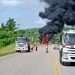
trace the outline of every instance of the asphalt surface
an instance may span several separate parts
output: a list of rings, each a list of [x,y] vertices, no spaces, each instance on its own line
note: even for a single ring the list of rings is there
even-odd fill
[[[53,47],[55,46],[51,45],[49,47],[49,51],[50,52],[46,53],[46,50],[44,46],[39,46],[38,50],[36,53],[35,48],[33,52],[27,53],[16,53],[11,55],[3,56],[5,57],[0,57],[0,75],[75,75],[75,66],[64,66],[59,63],[59,50],[54,50]]]
[[[61,66],[62,71],[62,75],[75,75],[75,66]]]
[[[52,75],[51,69],[50,58],[49,59],[50,55],[45,52],[44,48],[39,48],[41,49],[37,52],[35,51],[28,53],[18,53],[6,56],[0,58],[0,75]]]
[[[75,64],[71,64],[68,66],[61,65],[59,61],[59,67],[59,68],[61,72],[61,74],[59,75],[75,75]],[[58,58],[58,59],[57,63],[59,60],[59,49],[57,52],[56,50],[57,57],[55,58]]]

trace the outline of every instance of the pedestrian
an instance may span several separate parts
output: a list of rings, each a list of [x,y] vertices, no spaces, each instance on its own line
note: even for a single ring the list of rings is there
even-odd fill
[[[31,49],[33,52],[33,44],[31,44]]]
[[[48,44],[46,44],[46,53],[48,53]]]
[[[38,50],[37,43],[36,45],[36,52]]]
[[[45,45],[46,49],[46,53],[48,53],[48,34],[45,34],[43,37],[43,44]]]
[[[34,45],[36,52],[38,48],[37,46],[37,43],[35,41]]]

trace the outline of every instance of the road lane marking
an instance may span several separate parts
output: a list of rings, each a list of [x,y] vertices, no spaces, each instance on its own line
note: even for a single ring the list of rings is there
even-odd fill
[[[50,52],[50,57],[52,61],[51,62],[52,66],[51,64],[53,75],[62,75],[62,72],[61,67],[59,61],[59,59],[57,55],[56,50],[54,53],[53,49],[49,48],[51,49]]]

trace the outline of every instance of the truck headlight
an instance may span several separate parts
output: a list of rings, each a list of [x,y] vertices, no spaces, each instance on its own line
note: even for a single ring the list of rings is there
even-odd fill
[[[63,57],[64,59],[68,59],[68,53],[64,52],[63,53]]]

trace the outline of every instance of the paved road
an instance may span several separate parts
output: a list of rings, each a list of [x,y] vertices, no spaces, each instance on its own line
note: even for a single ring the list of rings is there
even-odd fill
[[[71,66],[68,67],[60,65],[59,60],[59,51],[57,50],[53,50],[53,45],[49,46],[49,53],[47,54],[44,47],[42,46],[39,47],[38,52],[34,51],[30,53],[18,53],[6,56],[0,58],[0,75],[75,75],[75,67]]]
[[[34,52],[28,53],[18,53],[11,55],[10,55],[3,57],[0,58],[0,75],[53,75],[51,69],[50,55],[46,53],[45,52],[44,48],[40,48],[38,52],[32,51]]]
[[[57,60],[58,64],[60,66],[58,66],[60,70],[61,74],[59,75],[75,75],[75,66],[71,65],[73,66],[64,66],[62,65],[58,62],[59,60],[59,50],[57,51],[53,51],[55,55],[56,52],[56,57],[58,61]]]
[[[64,66],[61,66],[62,71],[62,75],[75,75],[75,67],[71,66],[73,67],[70,66],[68,67]]]

